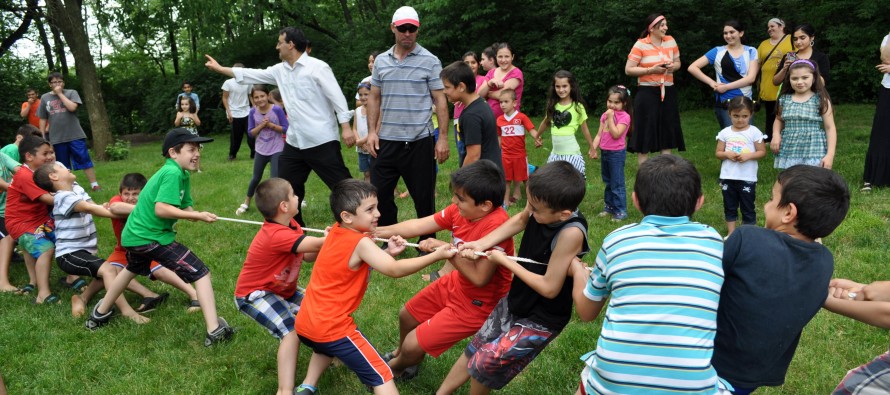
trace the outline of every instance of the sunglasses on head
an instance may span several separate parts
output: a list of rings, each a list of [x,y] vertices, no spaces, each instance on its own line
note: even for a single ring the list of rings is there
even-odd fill
[[[397,31],[401,33],[403,33],[408,32],[413,33],[417,32],[418,28],[417,26],[410,24],[404,24],[396,27]]]

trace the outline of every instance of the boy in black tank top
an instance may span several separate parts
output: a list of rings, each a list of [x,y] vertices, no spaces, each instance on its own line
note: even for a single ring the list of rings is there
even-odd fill
[[[451,393],[471,379],[471,393],[484,393],[504,387],[530,363],[566,326],[572,314],[572,281],[567,279],[571,262],[589,252],[587,241],[587,221],[577,209],[583,199],[586,190],[583,176],[567,161],[554,161],[540,168],[529,177],[527,190],[528,202],[524,210],[481,239],[465,243],[460,248],[463,257],[476,260],[476,251],[489,251],[489,261],[505,267],[514,273],[510,291],[498,304],[457,361],[440,387],[438,393]],[[501,251],[489,250],[498,243],[524,231],[518,255],[541,263],[518,262],[511,260]]]

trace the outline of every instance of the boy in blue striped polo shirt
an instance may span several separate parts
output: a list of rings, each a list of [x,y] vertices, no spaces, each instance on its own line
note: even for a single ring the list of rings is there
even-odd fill
[[[574,280],[573,295],[577,311],[583,322],[595,319],[608,299],[608,306],[596,349],[581,357],[585,364],[578,394],[720,394],[730,387],[719,379],[710,362],[713,351],[719,295],[723,281],[722,257],[723,245],[721,236],[710,226],[691,221],[690,217],[703,205],[700,176],[694,166],[685,159],[667,154],[647,160],[640,166],[632,196],[633,205],[645,215],[641,223],[624,226],[606,235],[591,273],[577,259],[571,268]]]

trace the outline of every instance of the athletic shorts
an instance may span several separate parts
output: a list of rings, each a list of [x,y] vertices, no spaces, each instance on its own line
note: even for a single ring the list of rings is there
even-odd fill
[[[128,262],[126,256],[126,251],[114,250],[110,256],[106,259],[111,265],[125,270],[128,265]],[[150,262],[150,273],[154,274],[154,272],[163,267],[155,261]],[[153,275],[149,275],[149,278],[154,279]]]
[[[80,139],[62,143],[54,144],[53,147],[57,161],[62,163],[67,168],[72,170],[79,170],[92,168],[94,166],[89,155],[86,139]]]
[[[512,158],[502,157],[502,162],[506,179],[506,181],[527,181],[529,177],[528,168],[527,157]]]
[[[73,252],[56,257],[56,261],[60,269],[64,272],[71,275],[86,276],[94,278],[101,278],[98,273],[105,260],[94,255],[85,250],[78,250]]]
[[[245,298],[235,297],[235,303],[239,311],[250,317],[268,330],[270,334],[281,340],[284,336],[294,331],[295,321],[295,317],[299,310],[303,298],[303,294],[297,290],[291,298],[286,299],[272,292],[258,290],[251,293]]]
[[[299,335],[300,340],[315,352],[326,356],[339,358],[345,365],[355,373],[363,384],[374,387],[381,385],[393,379],[392,371],[376,350],[358,329],[355,332],[344,338],[330,342],[316,342]]]
[[[209,270],[201,260],[186,247],[174,241],[170,244],[162,246],[156,242],[146,245],[131,247],[125,247],[127,251],[126,257],[128,264],[126,269],[133,273],[145,276],[150,275],[150,265],[152,260],[156,261],[162,266],[172,271],[184,281],[191,284],[209,274]]]
[[[465,349],[465,353],[469,359],[468,370],[471,376],[485,386],[494,389],[500,389],[504,387],[530,363],[560,332],[551,330],[545,326],[511,314],[509,310],[506,296],[499,303]]]
[[[43,254],[52,251],[55,247],[55,237],[54,230],[46,224],[37,227],[34,232],[27,232],[21,235],[17,240],[20,247],[34,258],[37,259]]]
[[[7,237],[9,234],[7,228],[6,230],[5,221],[5,217],[0,217],[0,239]]]
[[[486,320],[494,308],[494,304],[484,303],[466,298],[462,292],[458,283],[459,272],[455,270],[450,274],[442,277],[429,285],[419,292],[406,303],[405,308],[420,324],[415,329],[419,345],[429,355],[437,357],[446,351],[458,342],[476,333]]]

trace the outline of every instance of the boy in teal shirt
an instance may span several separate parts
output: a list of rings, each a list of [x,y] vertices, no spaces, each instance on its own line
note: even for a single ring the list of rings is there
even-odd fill
[[[85,325],[89,329],[94,330],[108,322],[112,314],[112,303],[123,291],[128,283],[138,274],[146,276],[150,274],[150,262],[154,260],[175,273],[187,283],[194,283],[207,328],[205,347],[229,339],[234,332],[223,318],[217,316],[214,296],[209,270],[203,262],[186,247],[176,242],[173,226],[179,218],[213,223],[217,218],[214,213],[194,211],[190,190],[190,177],[188,170],[196,170],[199,164],[200,152],[199,144],[213,141],[213,139],[192,135],[187,129],[175,128],[166,135],[161,152],[167,159],[163,167],[155,173],[144,187],[139,200],[130,215],[121,237],[121,245],[127,249],[128,266],[114,281],[104,298],[93,309]]]

